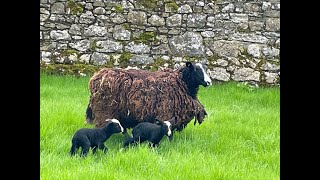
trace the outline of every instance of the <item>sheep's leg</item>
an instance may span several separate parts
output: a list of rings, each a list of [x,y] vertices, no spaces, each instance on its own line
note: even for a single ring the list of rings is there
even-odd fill
[[[105,153],[107,153],[108,149],[107,146],[106,148],[104,144],[101,144],[98,146],[100,150],[101,150]]]
[[[81,156],[82,157],[84,157],[88,154],[90,147],[89,145],[84,145],[83,147],[82,145]]]
[[[93,146],[92,149],[92,153],[95,154],[98,148],[97,146]]]
[[[70,156],[72,156],[77,152],[78,148],[76,145],[72,144],[72,146],[70,150]]]

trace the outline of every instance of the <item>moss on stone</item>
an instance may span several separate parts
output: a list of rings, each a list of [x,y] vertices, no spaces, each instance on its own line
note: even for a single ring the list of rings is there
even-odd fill
[[[115,4],[114,7],[116,12],[119,13],[123,12],[123,7],[119,4]]]
[[[90,65],[86,64],[82,64],[78,63],[74,64],[50,64],[40,63],[40,72],[43,72],[49,74],[69,75],[80,76],[90,76],[100,68],[99,66]]]
[[[128,23],[123,23],[122,26],[125,30],[130,30],[130,27]]]
[[[152,32],[143,32],[145,33],[141,33],[138,37],[133,39],[135,41],[133,42],[139,43],[150,44],[152,42],[159,41],[155,38],[155,34]]]
[[[123,52],[120,57],[119,59],[119,63],[120,67],[125,67],[129,64],[129,60],[131,59],[133,55],[131,53],[127,52]]]
[[[75,2],[72,0],[68,0],[66,6],[68,8],[70,8],[71,13],[74,15],[81,14],[83,11],[83,5],[80,4]]]
[[[171,1],[173,0],[169,1],[170,2],[166,3],[166,7],[170,8],[172,12],[176,12],[178,10],[178,6],[175,1]]]
[[[102,49],[103,47],[97,45],[97,40],[94,39],[94,40],[90,42],[90,48],[93,52],[94,51],[97,49]]]
[[[157,0],[136,0],[137,3],[143,6],[148,9],[152,9],[156,7],[157,6],[156,2],[157,4]]]
[[[160,68],[158,67],[164,67],[164,63],[165,64],[167,63],[169,68],[173,68],[174,66],[174,61],[172,60],[165,60],[159,57],[159,58],[154,59],[154,63],[152,63],[146,66],[146,69],[152,71],[156,71]]]

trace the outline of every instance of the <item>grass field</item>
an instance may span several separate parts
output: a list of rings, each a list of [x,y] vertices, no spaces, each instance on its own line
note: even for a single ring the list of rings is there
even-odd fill
[[[88,81],[90,77],[83,77],[79,78],[67,76],[57,76],[41,74],[40,79],[40,176],[41,180],[61,179],[76,180],[123,179],[145,180],[158,179],[184,179],[237,180],[247,179],[258,180],[267,180],[280,179],[280,88],[266,88],[250,89],[246,86],[238,86],[235,82],[214,85],[208,88],[200,88],[198,97],[206,109],[208,115],[202,124],[194,126],[192,121],[182,132],[174,134],[172,143],[165,137],[157,149],[151,149],[145,144],[124,151],[120,150],[124,140],[123,134],[115,134],[108,139],[105,144],[109,150],[106,155],[99,151],[93,156],[90,152],[86,158],[74,157],[69,156],[72,136],[77,129],[84,127],[84,114],[89,98]],[[91,124],[85,127],[92,127]]]

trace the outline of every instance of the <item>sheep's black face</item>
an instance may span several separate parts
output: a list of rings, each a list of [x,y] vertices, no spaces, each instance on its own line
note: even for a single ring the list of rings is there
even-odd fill
[[[167,127],[167,134],[166,134],[169,138],[170,142],[172,139],[173,135],[173,131],[171,130],[172,128],[172,124],[168,121],[164,121],[164,125],[165,123]]]
[[[186,65],[193,70],[192,73],[192,77],[194,78],[195,82],[199,84],[204,86],[205,87],[212,85],[212,82],[210,78],[206,72],[207,68],[206,66],[200,63],[197,63],[193,65],[192,63]]]
[[[116,119],[111,119],[112,123],[111,125],[113,126],[113,132],[115,133],[124,132],[124,128],[121,126],[120,122]]]

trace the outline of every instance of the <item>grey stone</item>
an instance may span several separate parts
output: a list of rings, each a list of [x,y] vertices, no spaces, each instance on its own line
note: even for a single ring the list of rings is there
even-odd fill
[[[219,55],[217,56],[226,57],[237,57],[240,53],[244,51],[244,45],[236,41],[216,40],[218,41],[210,42],[209,43],[209,48],[214,52],[212,53]]]
[[[124,16],[122,14],[118,13],[113,13],[112,15],[111,13],[110,19],[111,17],[111,21],[117,24],[120,24],[126,22],[126,20]]]
[[[202,7],[206,4],[202,1],[197,1],[196,6],[200,6]]]
[[[98,7],[94,9],[93,12],[94,14],[101,15],[105,14],[106,11],[105,10],[103,7]]]
[[[274,57],[278,58],[280,53],[280,50],[272,47],[264,47],[262,50],[263,54],[267,57],[270,58],[274,58]]]
[[[123,9],[134,9],[134,7],[132,3],[126,0],[122,0],[121,5]]]
[[[182,13],[180,14],[187,13],[192,13],[192,11],[191,7],[187,4],[183,5],[182,6],[178,8],[178,13]]]
[[[207,26],[210,27],[214,27],[215,21],[215,17],[211,16],[210,15],[207,19]]]
[[[96,1],[96,0],[93,2],[93,6],[96,7],[105,7],[105,6],[104,2],[100,1]]]
[[[71,38],[69,34],[66,30],[52,30],[50,33],[50,37],[54,40],[70,40]]]
[[[132,33],[128,30],[124,29],[121,25],[117,25],[116,27],[115,25],[113,36],[116,40],[130,40],[131,34]]]
[[[232,75],[232,79],[236,81],[255,81],[259,82],[260,80],[260,72],[258,71],[254,71],[253,69],[249,68],[238,68],[234,70],[234,74]]]
[[[280,18],[267,18],[266,21],[266,30],[268,31],[272,31],[279,32],[280,30]]]
[[[46,21],[49,17],[49,15],[44,14],[40,14],[40,21],[42,22]]]
[[[187,32],[182,35],[172,37],[174,38],[169,39],[169,45],[171,48],[171,50],[174,55],[183,56],[203,56],[205,52],[202,36],[198,33],[192,32]]]
[[[70,27],[69,32],[70,34],[75,35],[81,35],[81,31],[79,26],[76,24],[72,24]]]
[[[233,40],[249,42],[255,43],[259,43],[264,44],[268,42],[268,39],[266,37],[259,35],[257,35],[253,33],[235,33],[231,35],[230,39]]]
[[[211,38],[215,36],[213,35],[215,35],[213,31],[204,31],[200,33],[202,34],[201,35],[206,38]]]
[[[88,11],[87,12],[80,15],[80,17],[79,22],[85,24],[92,24],[94,22],[95,18],[92,13],[93,12]]]
[[[208,73],[211,79],[215,79],[221,81],[229,81],[230,79],[230,74],[225,70],[227,69],[217,67],[213,67],[215,68],[211,68],[213,69],[208,72],[210,73]]]
[[[82,52],[88,50],[90,47],[90,41],[88,40],[83,40],[73,43],[69,43],[69,46],[77,50]]]
[[[276,10],[266,10],[268,11],[264,11],[263,15],[266,17],[280,18],[280,11]]]
[[[168,54],[170,50],[169,46],[167,45],[169,44],[160,44],[162,45],[152,47],[151,52],[151,54],[159,55]]]
[[[106,63],[110,60],[110,56],[106,54],[102,53],[94,52],[91,57],[91,62],[95,65],[102,65]]]
[[[251,31],[261,31],[262,30],[264,26],[264,22],[256,21],[249,21],[249,27]]]
[[[217,59],[217,61],[215,61],[211,64],[215,65],[222,66],[224,67],[228,65],[228,61],[227,61],[223,59]]]
[[[97,40],[96,45],[101,48],[97,48],[96,51],[101,52],[108,52],[106,53],[115,52],[122,53],[122,51],[123,45],[119,42],[114,41],[110,40],[105,40],[107,41],[98,41]]]
[[[51,52],[41,51],[41,61],[48,63],[51,62]]]
[[[235,8],[234,4],[231,3],[227,5],[228,6],[223,7],[221,11],[224,13],[229,12],[233,12]]]
[[[164,18],[161,17],[157,15],[152,15],[148,20],[149,23],[154,26],[163,26],[165,25],[165,21]]]
[[[50,15],[50,12],[44,8],[40,8],[40,14],[43,14]]]
[[[107,32],[106,28],[104,27],[93,25],[92,25],[87,28],[85,28],[84,33],[85,36],[105,36]]]
[[[139,43],[137,44],[133,41],[131,42],[126,46],[125,47],[125,51],[132,53],[138,54],[142,54],[149,53],[150,51],[150,46],[146,45],[147,44]]]
[[[90,62],[91,54],[84,54],[80,56],[79,59],[80,62],[89,63]]]
[[[264,72],[266,82],[270,84],[276,83],[278,77],[277,73],[274,73]]]
[[[51,13],[58,14],[64,14],[65,12],[65,7],[63,3],[59,2],[58,3],[54,3],[51,7]]]
[[[275,71],[280,69],[280,66],[269,62],[266,62],[262,64],[260,68],[260,69],[268,71]]]
[[[93,9],[93,5],[90,3],[86,3],[85,8],[89,10],[92,10]]]
[[[172,27],[176,26],[180,26],[181,24],[181,20],[182,16],[180,14],[177,14],[173,15],[167,18],[166,22],[167,26]]]
[[[154,63],[154,62],[153,58],[148,56],[149,55],[137,55],[135,54],[131,57],[133,58],[130,58],[129,62],[132,63],[144,64],[145,65],[149,64]]]
[[[260,58],[262,54],[261,51],[261,45],[255,44],[251,44],[247,46],[249,47],[248,48],[247,50],[248,54],[249,54],[256,58]]]
[[[171,35],[176,35],[180,34],[180,30],[178,29],[172,29],[168,31],[168,34]]]
[[[77,40],[83,39],[82,36],[72,36],[72,39]]]
[[[249,19],[247,14],[232,13],[230,13],[231,21],[237,23],[248,23],[248,19]]]
[[[193,27],[200,28],[204,27],[206,23],[206,19],[207,15],[197,14],[190,14],[188,15],[187,26],[189,27]]]
[[[272,9],[271,8],[271,3],[269,2],[262,2],[262,9],[263,11],[268,10]]]
[[[145,12],[141,11],[130,11],[128,14],[127,20],[129,20],[127,21],[133,24],[140,25],[142,24],[145,25],[147,24],[147,16]]]
[[[56,23],[56,28],[60,30],[66,29],[70,28],[68,27],[70,26],[66,25],[60,23]]]
[[[229,20],[230,18],[229,13],[218,13],[220,14],[216,14],[215,19],[218,20]]]

